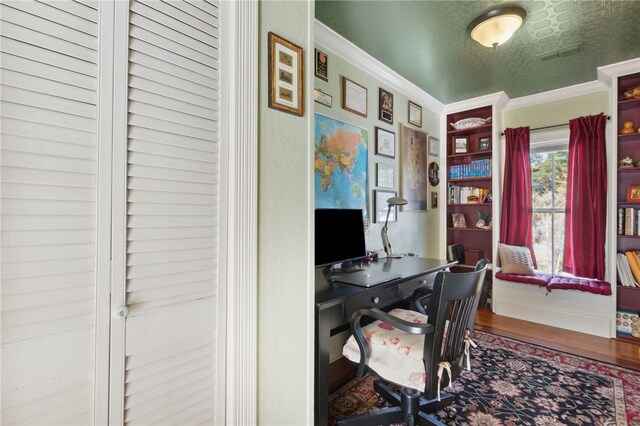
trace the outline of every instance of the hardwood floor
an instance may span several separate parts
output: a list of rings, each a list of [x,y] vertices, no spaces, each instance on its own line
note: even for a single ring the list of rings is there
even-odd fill
[[[483,331],[532,343],[552,349],[585,357],[640,371],[640,344],[618,339],[609,339],[515,319],[493,314],[489,309],[479,309],[475,325],[476,330]],[[331,364],[329,377],[330,393],[355,376],[355,366],[342,358]]]

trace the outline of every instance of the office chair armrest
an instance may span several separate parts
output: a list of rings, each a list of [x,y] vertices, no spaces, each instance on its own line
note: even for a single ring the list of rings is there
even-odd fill
[[[415,323],[402,320],[383,311],[373,308],[365,308],[354,312],[350,323],[351,331],[358,345],[360,352],[360,360],[357,373],[358,377],[362,377],[365,372],[365,368],[368,364],[370,355],[368,342],[362,330],[361,321],[362,317],[370,317],[384,322],[399,330],[412,334],[429,334],[434,332],[433,325],[426,323]]]
[[[413,292],[412,299],[414,305],[417,311],[427,316],[427,313],[425,307],[422,303],[422,300],[430,297],[433,291],[433,288],[427,287],[422,287],[417,289]]]

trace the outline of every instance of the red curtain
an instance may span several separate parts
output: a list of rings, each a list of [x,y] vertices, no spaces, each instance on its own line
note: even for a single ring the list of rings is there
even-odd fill
[[[536,264],[532,241],[532,187],[531,176],[529,127],[521,127],[515,129],[505,128],[505,164],[501,219],[500,240],[504,244],[529,247],[534,264]]]
[[[570,120],[566,221],[565,232],[564,271],[583,277],[604,279],[605,267],[605,249],[607,180],[606,145],[605,137],[606,117],[602,114]]]

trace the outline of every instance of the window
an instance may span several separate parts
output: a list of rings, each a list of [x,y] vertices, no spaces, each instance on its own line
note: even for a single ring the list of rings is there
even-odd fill
[[[560,273],[562,269],[564,241],[567,175],[568,147],[565,145],[552,147],[538,148],[532,147],[530,156],[531,162],[532,184],[532,197],[533,247],[537,262],[537,269],[544,272],[555,273]]]

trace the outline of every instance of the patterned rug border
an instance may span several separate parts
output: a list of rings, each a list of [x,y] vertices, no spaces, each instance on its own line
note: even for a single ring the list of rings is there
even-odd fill
[[[488,349],[509,351],[520,357],[531,357],[540,361],[549,362],[560,370],[577,371],[603,378],[609,379],[612,384],[612,402],[615,413],[616,426],[628,425],[633,426],[640,426],[640,371],[591,358],[566,352],[534,343],[485,331],[475,330],[473,339],[482,346]],[[366,410],[372,408],[375,402],[373,389],[369,389],[374,378],[366,375],[363,379],[352,379],[330,396],[330,402],[340,394],[355,393],[357,398],[356,407]]]

